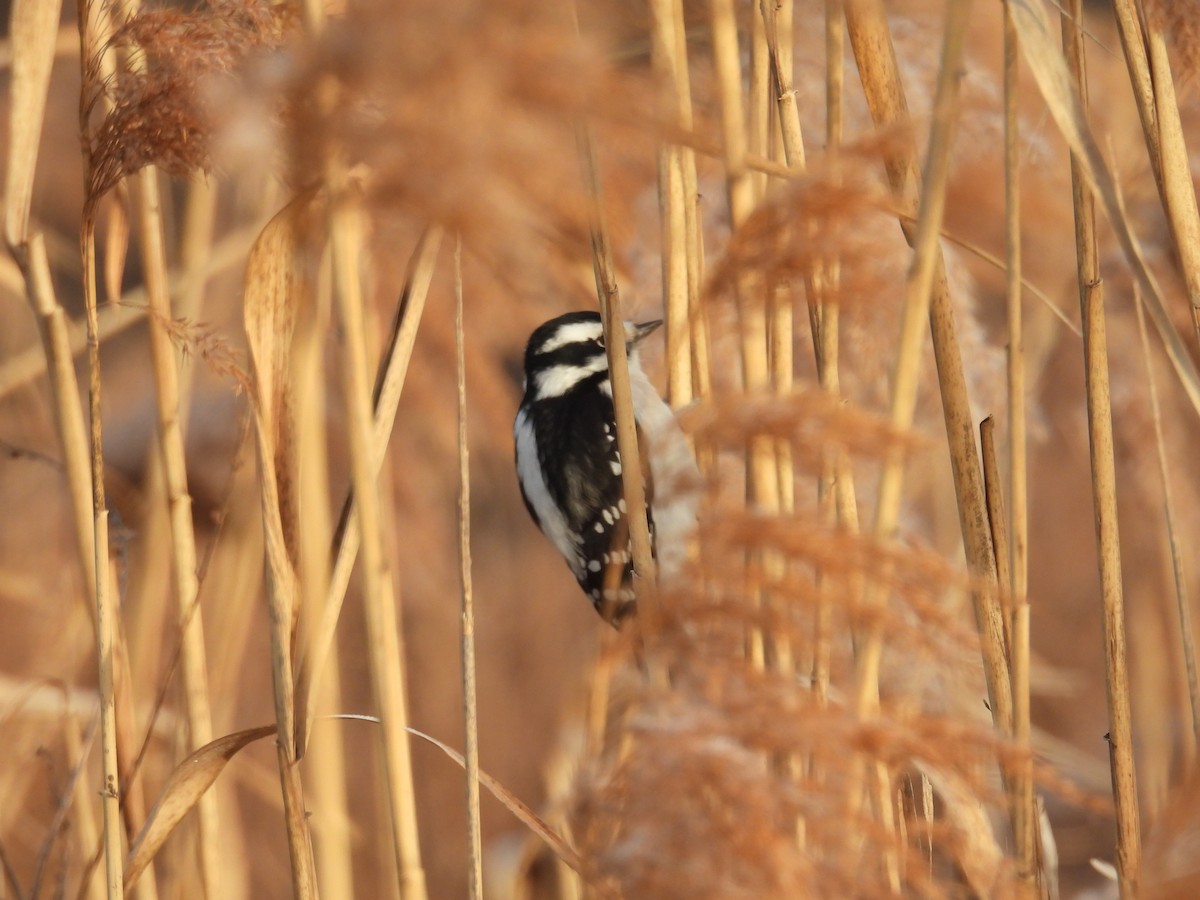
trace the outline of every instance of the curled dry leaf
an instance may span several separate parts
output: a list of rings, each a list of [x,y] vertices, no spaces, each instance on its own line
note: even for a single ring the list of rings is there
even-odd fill
[[[296,198],[269,222],[253,246],[247,263],[243,315],[253,370],[256,419],[264,469],[264,489],[276,494],[270,517],[278,516],[279,535],[293,563],[298,545],[296,536],[295,433],[295,400],[291,388],[292,342],[298,319],[312,305],[312,272],[317,256],[312,250],[322,206],[316,194],[306,193]]]
[[[276,725],[267,725],[238,732],[216,739],[193,753],[177,766],[168,779],[158,800],[132,846],[125,864],[124,888],[127,894],[146,867],[181,820],[199,801],[223,770],[228,761],[248,744],[275,733]]]
[[[291,345],[298,318],[311,303],[312,267],[318,254],[309,253],[317,233],[314,227],[322,217],[320,195],[309,192],[300,195],[271,220],[253,245],[247,265],[243,311],[254,378],[253,403],[260,476],[260,495],[267,560],[275,711],[281,734],[295,735],[295,711],[292,655],[297,616],[296,563],[299,548],[293,405],[290,391]]]

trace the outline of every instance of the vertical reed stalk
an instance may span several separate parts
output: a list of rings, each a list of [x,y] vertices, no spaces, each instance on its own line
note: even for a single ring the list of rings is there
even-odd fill
[[[1021,159],[1018,104],[1020,47],[1007,1],[1004,5],[1004,296],[1008,313],[1008,454],[1009,576],[1012,580],[1012,622],[1009,647],[1013,684],[1013,741],[1023,750],[1030,751],[1030,600],[1028,594],[1028,471],[1026,461],[1025,364],[1025,336],[1021,303]],[[1039,876],[1038,855],[1038,813],[1033,781],[1033,756],[1021,759],[1015,773],[1016,802],[1013,825],[1019,879],[1027,895],[1037,893]]]
[[[683,149],[677,145],[665,145],[659,149],[659,201],[663,266],[663,292],[666,323],[667,391],[669,402],[676,407],[686,405],[693,397],[692,359],[689,323],[689,274],[686,183],[684,169]],[[652,49],[654,65],[670,86],[682,128],[684,119],[690,120],[690,109],[685,109],[682,97],[685,87],[680,84],[680,66],[677,57],[678,45],[675,32],[674,4],[669,0],[654,0],[651,11],[653,16]],[[686,60],[683,75],[686,80]]]
[[[602,188],[590,128],[581,124],[578,128],[578,141],[584,180],[591,204],[590,230],[594,272],[607,352],[619,451],[622,462],[622,483],[630,529],[630,543],[637,583],[638,612],[652,621],[659,616],[657,577],[648,528],[646,495],[636,427],[633,414],[623,316],[614,260],[604,224]]]
[[[465,344],[461,258],[461,238],[457,238],[455,249],[455,311],[459,472],[459,546],[461,589],[461,665],[465,740],[464,749],[469,846],[469,895],[472,900],[480,900],[483,894],[482,861],[482,841],[480,815],[478,724],[475,660],[475,630],[471,568],[470,531],[470,486],[467,415]]]
[[[750,15],[748,41],[749,45],[746,137],[748,155],[764,159],[769,158],[775,143],[772,130],[774,102],[771,97],[773,79],[771,53],[768,47],[765,23],[762,17]],[[767,175],[754,170],[749,177],[755,204],[762,200],[766,190]]]
[[[394,583],[383,551],[375,449],[372,436],[374,425],[366,353],[363,299],[358,272],[359,230],[352,198],[335,194],[331,210],[335,303],[344,336],[342,371],[354,484],[361,541],[364,610],[372,686],[381,725],[380,733],[391,844],[402,897],[406,900],[422,900],[426,895],[424,871],[421,866],[409,741],[404,657],[399,637]]]
[[[777,111],[785,159],[790,168],[803,172],[806,157],[793,84],[793,5],[791,0],[776,3],[767,1],[759,4],[760,16],[771,65],[773,104]],[[793,298],[790,290],[770,289],[768,305],[770,379],[773,390],[780,395],[789,393],[794,386],[793,315]],[[794,476],[791,443],[780,439],[775,445],[778,493],[781,510],[786,513],[793,511],[795,504]],[[819,369],[821,365],[820,319],[823,308],[819,278],[811,274],[804,278],[813,331],[813,342]]]
[[[1116,494],[1116,482],[1103,294],[1096,241],[1094,197],[1074,153],[1071,161],[1079,287],[1084,339],[1084,355],[1093,498],[1095,510],[1106,654],[1106,682],[1110,719],[1109,741],[1112,784],[1117,820],[1117,868],[1122,899],[1137,897],[1140,868],[1140,827],[1133,751]],[[1086,111],[1087,88],[1081,0],[1068,0],[1062,19],[1063,43],[1070,68]]]
[[[690,344],[693,396],[706,397],[711,393],[707,315],[706,307],[700,302],[704,270],[703,229],[701,215],[695,152],[691,147],[679,147],[679,154],[684,201],[685,241],[687,265],[688,325]],[[672,24],[674,51],[671,57],[674,67],[673,84],[678,105],[680,126],[687,131],[694,127],[687,45],[687,30],[682,0],[664,0],[670,7],[665,11]]]
[[[90,203],[85,208],[80,237],[87,330],[89,377],[90,449],[94,551],[93,559],[96,639],[101,733],[102,786],[101,797],[104,841],[105,887],[108,900],[119,900],[123,895],[123,856],[119,799],[120,793],[115,715],[113,637],[116,612],[107,576],[109,557],[108,512],[105,499],[101,392],[100,347],[96,286],[95,229],[95,205]],[[77,15],[80,31],[81,60],[90,60],[94,51],[90,0],[78,0]],[[81,92],[80,115],[80,135],[88,135],[87,98]],[[84,162],[85,180],[92,165],[85,139]]]
[[[1013,704],[1013,739],[1018,746],[1029,753],[1031,728],[1030,687],[1030,611],[1028,593],[1028,504],[1026,388],[1023,321],[1020,195],[1019,90],[1019,44],[1007,1],[1004,14],[1004,81],[1005,261],[1007,328],[1007,394],[1009,413],[1008,567],[1011,581],[1010,657]],[[1013,823],[1018,863],[1018,877],[1027,895],[1036,891],[1038,881],[1038,845],[1039,823],[1032,772],[1032,756],[1019,762],[1015,772],[1016,809]]]
[[[149,330],[157,400],[158,438],[167,494],[172,544],[171,569],[182,639],[181,667],[185,711],[192,750],[210,743],[213,737],[202,614],[197,603],[198,585],[191,496],[188,491],[182,428],[184,412],[180,405],[179,382],[175,351],[166,329],[171,317],[157,170],[149,166],[139,173],[137,219],[151,316]],[[215,898],[222,896],[218,852],[219,828],[215,793],[207,792],[198,804],[198,846],[204,895]]]
[[[747,164],[748,146],[747,123],[742,94],[742,78],[736,14],[732,0],[710,0],[710,16],[716,84],[720,108],[723,157],[726,173],[727,198],[731,232],[735,232],[749,217],[755,202],[754,182]],[[751,394],[764,394],[771,388],[768,354],[768,323],[765,298],[754,293],[767,291],[767,285],[755,283],[746,275],[739,275],[735,287],[739,332],[743,390]],[[746,495],[749,502],[766,514],[779,511],[778,473],[773,440],[760,435],[750,437],[746,449]],[[749,656],[753,664],[761,668],[766,660],[765,634],[759,626],[749,632]]]
[[[296,404],[296,468],[299,475],[299,507],[304,513],[299,538],[300,635],[311,635],[314,620],[326,611],[330,580],[332,531],[327,440],[327,388],[324,360],[326,336],[330,333],[332,274],[328,251],[323,256],[313,304],[308,311],[300,310],[294,336],[290,369],[301,401]],[[314,803],[321,811],[321,819],[314,824],[316,871],[321,894],[333,898],[355,896],[353,858],[347,793],[345,748],[341,730],[330,729],[312,748],[309,783]],[[296,727],[302,730],[318,712],[337,713],[343,712],[339,645],[335,639],[328,648],[328,664],[322,680],[313,686],[311,708],[307,694],[298,696]],[[297,755],[305,754],[308,730],[296,738]]]
[[[111,579],[102,574],[108,568],[108,513],[102,503],[97,506],[94,522],[97,547],[96,564],[97,568],[96,591],[99,676],[98,691],[100,700],[103,785],[101,790],[104,830],[105,883],[108,900],[117,900],[123,896],[123,855],[120,810],[119,760],[117,751],[113,653],[116,610],[110,594]]]
[[[844,78],[844,23],[843,0],[825,0],[826,153],[832,161],[836,159],[842,141]],[[823,388],[833,394],[840,394],[839,357],[839,303],[826,301],[837,293],[840,280],[840,261],[832,256],[821,263],[823,296],[820,301],[819,333],[813,347],[818,350],[818,379]],[[835,449],[834,456],[823,464],[821,496],[832,496],[837,520],[852,533],[858,533],[857,505],[851,468],[843,452]],[[814,688],[822,702],[826,699],[829,687],[832,632],[832,613],[827,596],[819,597],[816,618],[816,642],[813,661]]]

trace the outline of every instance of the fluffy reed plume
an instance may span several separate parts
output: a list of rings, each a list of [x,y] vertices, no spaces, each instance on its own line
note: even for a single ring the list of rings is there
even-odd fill
[[[836,897],[1000,895],[1011,888],[1012,869],[981,803],[1003,822],[995,771],[1017,757],[979,713],[978,641],[963,615],[967,582],[960,570],[930,550],[854,534],[802,499],[799,512],[773,515],[746,509],[718,483],[719,500],[702,516],[698,559],[689,585],[663,599],[666,613],[618,658],[603,742],[584,758],[573,797],[571,829],[585,858],[585,877],[602,897]],[[847,273],[833,302],[864,305],[894,290],[879,246],[862,240],[885,203],[877,188],[826,172],[801,179],[764,204],[736,230],[710,278],[707,310],[720,331],[735,325],[727,299],[737,288],[755,299],[811,281],[824,259],[839,257]],[[752,394],[728,384],[684,413],[682,421],[699,445],[722,453],[722,474],[750,442],[766,437],[789,446],[798,477],[816,485],[825,460],[846,453],[857,472],[870,473],[889,452],[919,445],[864,410],[803,383],[785,394]],[[889,636],[879,715],[860,719],[852,704],[853,638],[873,627]],[[813,689],[809,675],[817,647],[832,636],[829,659],[837,688],[826,697]],[[887,773],[899,797],[863,799],[862,770]],[[862,603],[864,579],[892,597],[885,605]],[[748,652],[750,634],[767,635],[765,657]],[[864,152],[850,166],[861,171],[877,158]],[[932,807],[924,805],[922,785],[932,786]]]
[[[298,22],[294,7],[257,0],[212,0],[194,12],[148,8],[115,29],[107,44],[87,63],[83,91],[86,118],[98,117],[103,104],[103,117],[87,137],[92,162],[87,195],[98,199],[124,178],[153,163],[175,176],[212,170],[212,135],[223,115],[212,103],[213,83],[218,76],[230,76],[253,54],[280,46]],[[105,79],[104,54],[115,53],[127,62]]]
[[[692,590],[666,598],[667,617],[645,635],[639,653],[624,656],[614,683],[604,748],[585,760],[575,788],[572,830],[586,861],[585,876],[604,897],[839,897],[1004,895],[1013,873],[991,822],[977,810],[982,802],[997,816],[1000,798],[987,773],[1014,756],[950,686],[965,678],[982,681],[965,659],[975,639],[960,617],[941,606],[945,593],[958,579],[952,568],[929,552],[876,544],[806,518],[768,519],[716,508],[702,534],[703,556]],[[746,655],[746,635],[757,629],[804,658],[816,643],[815,610],[824,601],[835,609],[833,669],[842,683],[853,666],[848,638],[881,614],[892,654],[880,715],[861,721],[840,692],[822,702],[803,673],[777,662],[764,668]],[[887,770],[900,796],[895,820],[855,794],[855,768],[865,763]],[[888,581],[896,599],[886,610],[867,610],[855,604],[855,588],[864,574]],[[788,573],[780,579],[752,562],[767,552],[786,556]],[[922,806],[922,776],[934,786],[934,811]],[[891,874],[882,860],[899,859],[899,869]],[[750,600],[761,592],[770,599],[764,607]],[[666,682],[646,676],[646,672],[668,673]]]

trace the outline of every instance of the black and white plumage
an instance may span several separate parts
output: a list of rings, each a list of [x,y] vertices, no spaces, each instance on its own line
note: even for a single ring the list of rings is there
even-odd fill
[[[585,593],[605,619],[616,624],[634,609],[631,554],[611,389],[601,319],[595,312],[574,312],[548,321],[533,332],[525,351],[525,391],[514,425],[518,479],[525,504],[536,524],[562,554]],[[693,457],[671,411],[643,372],[637,358],[637,344],[662,323],[657,321],[640,324],[625,323],[632,397],[647,498],[652,541],[661,574],[671,575],[685,560],[687,536],[695,521],[694,490],[698,480]]]

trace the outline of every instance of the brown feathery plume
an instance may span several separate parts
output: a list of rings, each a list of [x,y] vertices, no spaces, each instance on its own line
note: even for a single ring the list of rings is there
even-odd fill
[[[101,78],[99,55],[88,62],[85,78],[89,115],[97,109],[103,97],[112,100],[111,110],[86,138],[92,163],[88,183],[88,196],[94,202],[124,178],[152,163],[177,176],[212,169],[211,144],[217,112],[205,98],[204,88],[211,79],[234,72],[251,54],[279,47],[297,24],[293,6],[257,0],[212,0],[197,12],[186,13],[171,9],[146,10],[119,27],[101,53],[116,52],[128,61],[109,82]]]

